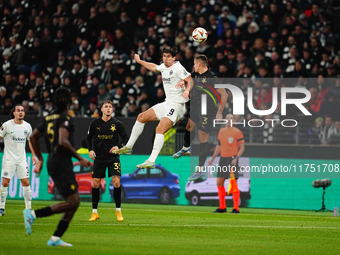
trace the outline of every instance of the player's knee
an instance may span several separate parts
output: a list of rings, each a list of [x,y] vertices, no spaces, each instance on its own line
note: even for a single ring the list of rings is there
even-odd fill
[[[217,186],[219,187],[223,187],[224,185],[224,181],[222,180],[217,179]]]
[[[4,187],[8,187],[9,185],[10,180],[6,178],[3,178],[2,182],[2,186]]]
[[[199,140],[202,144],[202,142],[207,142],[208,138],[208,134],[202,131],[200,131],[199,134]]]
[[[144,113],[140,113],[137,118],[137,122],[138,121],[142,123],[144,123],[144,118],[145,114]]]
[[[165,134],[165,131],[163,127],[159,126],[157,126],[156,131],[157,134]]]
[[[21,180],[22,186],[29,186],[30,184],[28,179],[26,180]]]
[[[70,211],[71,210],[75,210],[79,207],[80,203],[80,202],[79,198],[75,198],[73,199],[68,202],[69,204]]]
[[[92,187],[95,188],[99,188],[100,184],[100,178],[99,180],[95,179],[93,179],[93,182]]]

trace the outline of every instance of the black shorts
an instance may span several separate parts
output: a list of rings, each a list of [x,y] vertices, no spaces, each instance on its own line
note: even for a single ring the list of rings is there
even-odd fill
[[[211,131],[213,127],[213,121],[216,117],[216,110],[212,111],[208,111],[207,115],[201,115],[200,111],[196,109],[192,111],[191,111],[189,116],[190,120],[191,120],[197,125],[198,129],[204,132],[209,134]]]
[[[239,177],[238,167],[232,166],[231,165],[232,160],[236,157],[221,157],[220,159],[219,166],[217,170],[217,178],[223,178],[227,179],[230,177],[230,173],[233,172],[236,179]]]
[[[117,158],[112,161],[108,162],[103,162],[96,160],[94,162],[93,167],[92,178],[105,178],[106,176],[106,169],[108,169],[108,177],[110,177],[114,175],[121,176],[121,166],[119,158]]]
[[[78,185],[74,174],[71,168],[71,171],[63,171],[57,174],[51,174],[51,178],[53,179],[55,187],[56,187],[60,195],[62,195],[64,198],[70,195],[74,194],[78,192]]]

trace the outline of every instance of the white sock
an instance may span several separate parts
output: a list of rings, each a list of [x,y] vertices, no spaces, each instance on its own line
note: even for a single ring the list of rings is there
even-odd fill
[[[182,146],[184,147],[181,149],[186,150],[190,149],[190,147],[188,147]]]
[[[116,211],[121,211],[121,208],[116,208]]]
[[[158,155],[162,148],[164,144],[164,135],[162,134],[156,134],[156,136],[155,138],[152,152],[148,160],[152,162],[155,162]]]
[[[32,192],[30,188],[30,186],[23,186],[23,194],[25,201],[25,205],[26,209],[31,209],[32,193]]]
[[[34,210],[31,210],[31,214],[35,219],[36,217],[36,215]]]
[[[56,242],[56,240],[57,242],[60,238],[61,237],[53,236],[51,237],[52,241]]]
[[[93,209],[92,212],[94,213],[98,213],[97,210],[98,209]]]
[[[145,123],[142,123],[138,121],[136,121],[133,127],[128,143],[127,142],[126,147],[127,147],[132,149],[135,143],[139,137],[142,133],[145,125]]]
[[[7,193],[8,187],[5,187],[1,185],[0,192],[0,207],[1,209],[5,209],[5,205],[7,196],[8,191]]]

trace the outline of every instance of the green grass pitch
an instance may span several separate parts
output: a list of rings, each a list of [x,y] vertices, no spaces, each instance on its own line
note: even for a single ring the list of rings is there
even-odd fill
[[[241,208],[241,214],[211,214],[215,207],[170,206],[137,204],[122,204],[122,210],[125,221],[118,223],[114,214],[114,204],[104,203],[99,203],[99,211],[100,219],[95,222],[88,222],[91,212],[91,203],[83,202],[77,212],[68,230],[63,237],[64,241],[72,243],[75,247],[48,247],[46,243],[54,230],[61,215],[37,219],[34,223],[30,237],[25,232],[22,212],[24,205],[24,201],[8,200],[6,206],[6,215],[0,218],[0,255],[5,254],[35,255],[46,254],[91,254],[95,255],[106,254],[232,254],[340,254],[340,217],[334,217],[332,212],[322,212],[279,210]],[[33,208],[38,209],[54,202],[33,201]]]

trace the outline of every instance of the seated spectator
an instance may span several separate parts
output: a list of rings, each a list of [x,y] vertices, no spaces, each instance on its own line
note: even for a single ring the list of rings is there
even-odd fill
[[[322,132],[323,122],[323,118],[319,117],[315,119],[315,125],[309,129],[308,129],[307,133],[308,137],[307,138],[308,142],[306,143],[313,144],[321,144]]]
[[[272,96],[270,92],[270,87],[268,86],[262,86],[260,92],[260,93],[257,100],[257,109],[259,109],[262,103],[266,103],[266,104],[270,105],[272,101]]]
[[[333,135],[337,132],[331,116],[326,116],[325,119],[325,124],[322,130],[321,142],[324,146],[325,145],[329,144],[330,138]]]
[[[322,102],[322,100],[320,96],[319,97],[318,89],[315,87],[311,87],[309,90],[311,94],[311,98],[309,102],[310,108],[313,113],[318,113],[320,109]]]
[[[99,110],[97,105],[97,101],[94,97],[93,100],[92,98],[89,104],[89,108],[85,111],[84,115],[85,117],[89,117],[98,118],[99,116]]]
[[[107,100],[110,100],[111,98],[110,94],[106,91],[106,89],[105,84],[100,84],[98,87],[98,92],[97,99],[98,105],[102,105],[103,102]]]
[[[119,116],[121,115],[122,108],[123,108],[126,102],[126,99],[123,94],[123,90],[122,87],[117,87],[115,95],[113,97],[113,103],[116,110],[116,115]]]
[[[336,120],[335,123],[335,129],[334,133],[330,136],[329,140],[329,144],[332,145],[340,145],[340,120]]]

